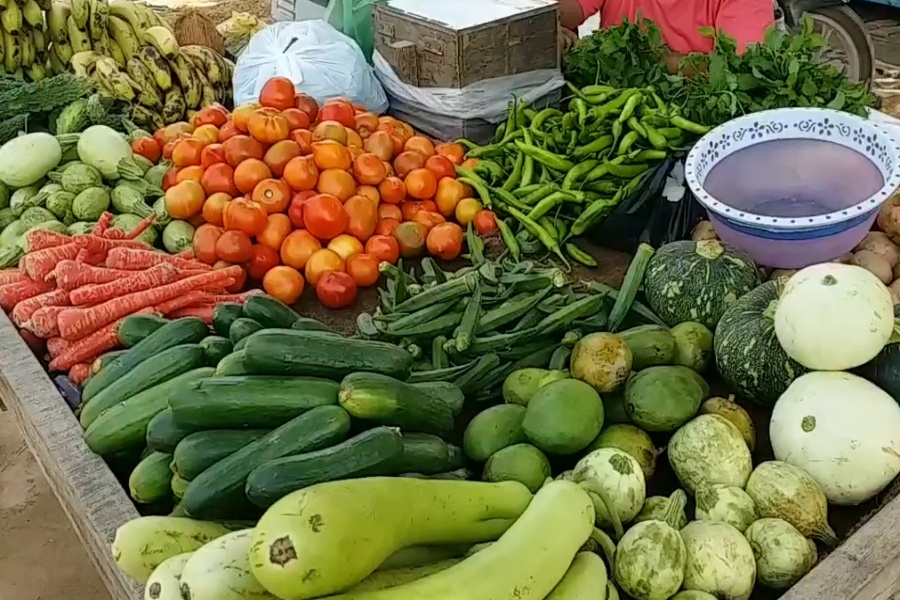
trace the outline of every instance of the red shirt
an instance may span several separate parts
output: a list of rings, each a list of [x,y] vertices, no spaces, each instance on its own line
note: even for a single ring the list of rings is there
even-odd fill
[[[747,44],[763,41],[766,29],[774,24],[774,2],[770,0],[578,0],[586,18],[599,12],[602,27],[606,28],[620,24],[625,19],[634,23],[638,16],[651,20],[659,27],[665,42],[674,53],[684,54],[695,52],[709,53],[713,47],[713,40],[700,34],[697,28],[705,26],[724,32],[736,39],[740,50]]]

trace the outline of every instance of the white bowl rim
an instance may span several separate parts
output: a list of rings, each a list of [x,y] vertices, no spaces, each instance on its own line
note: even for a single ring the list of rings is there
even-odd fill
[[[791,230],[833,226],[854,219],[878,209],[900,186],[900,142],[884,129],[884,125],[847,112],[815,107],[795,107],[774,109],[752,113],[735,118],[714,128],[694,144],[685,160],[685,181],[699,203],[725,220],[756,228],[765,228],[771,230]],[[731,207],[715,198],[705,191],[697,173],[697,161],[712,141],[732,134],[749,123],[771,120],[775,117],[785,117],[788,121],[829,116],[837,121],[867,129],[885,145],[890,164],[894,165],[893,173],[884,174],[884,186],[872,196],[851,207],[830,213],[808,217],[775,217],[757,214]],[[760,143],[771,140],[760,139]]]

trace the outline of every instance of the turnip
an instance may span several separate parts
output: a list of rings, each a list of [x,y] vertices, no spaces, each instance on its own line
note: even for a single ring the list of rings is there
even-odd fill
[[[693,521],[680,531],[687,554],[687,558],[683,586],[685,590],[696,590],[706,592],[723,600],[747,600],[752,592],[756,576],[756,568],[755,557],[748,541],[737,529],[727,523],[716,521]]]
[[[771,588],[781,590],[789,588],[802,578],[812,567],[817,559],[817,551],[814,543],[803,535],[789,523],[781,519],[773,518],[764,518],[756,521],[746,530],[745,535],[750,544],[756,559],[757,577],[760,583]]]
[[[658,496],[654,496],[646,498],[642,508],[634,520],[635,523],[651,520],[664,520],[667,511],[670,505],[670,497]],[[674,527],[680,530],[689,522],[682,506],[682,511],[678,514]],[[676,490],[673,494],[685,493],[681,490]]]
[[[631,371],[633,358],[632,354],[628,346],[620,336],[610,333],[597,332],[589,334],[580,339],[573,348],[570,360],[570,369],[572,377],[582,380],[589,384],[600,393],[612,392],[618,388],[624,383]]]
[[[805,536],[816,538],[829,545],[836,545],[838,540],[827,520],[827,500],[821,489],[812,477],[801,469],[785,462],[777,461],[769,461],[759,464],[753,471],[745,487],[745,491],[753,500],[761,517],[780,518],[791,524]]]
[[[684,488],[693,495],[700,486],[717,483],[743,487],[752,470],[752,464],[750,452],[739,431],[733,424],[721,416],[708,414],[699,416],[680,428],[670,439],[667,450],[669,461],[673,470]]]
[[[743,533],[758,517],[756,507],[752,499],[744,490],[738,487],[719,484],[714,484],[701,487],[697,492],[695,498],[695,519],[702,520],[722,521],[730,524]]]
[[[618,540],[623,534],[622,524],[632,521],[643,505],[646,495],[645,481],[639,463],[629,454],[621,450],[613,448],[601,448],[590,452],[575,465],[572,481],[578,483],[588,491],[595,506],[595,521],[598,526],[612,526]]]

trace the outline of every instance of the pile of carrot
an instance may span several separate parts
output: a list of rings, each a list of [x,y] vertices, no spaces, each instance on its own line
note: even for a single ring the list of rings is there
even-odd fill
[[[210,323],[215,306],[222,302],[242,302],[248,294],[227,293],[227,289],[242,280],[241,266],[232,266],[217,270],[193,258],[192,250],[175,256],[167,254],[135,239],[154,222],[151,215],[127,234],[110,228],[112,214],[105,213],[90,234],[71,236],[49,231],[33,230],[26,235],[27,252],[17,267],[0,271],[0,305],[25,337],[45,339],[50,371],[68,372],[70,379],[78,383],[87,377],[93,360],[118,345],[117,327],[125,317],[135,314],[152,314],[173,318],[188,316],[200,317]]]

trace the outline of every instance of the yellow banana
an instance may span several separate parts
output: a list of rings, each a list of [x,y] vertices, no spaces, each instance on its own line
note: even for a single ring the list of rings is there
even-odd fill
[[[203,66],[205,75],[210,82],[216,84],[221,83],[224,79],[224,74],[221,65],[216,57],[216,52],[209,48],[197,45],[189,45],[180,47],[180,53],[191,58],[195,65]]]
[[[45,12],[51,9],[52,0],[37,0],[37,2],[39,6]]]
[[[107,36],[107,24],[109,13],[109,9],[107,0],[90,0],[89,13],[88,30],[93,41],[98,41]]]
[[[74,73],[78,76],[88,78],[94,72],[95,63],[100,59],[104,57],[98,53],[90,50],[73,53],[69,63]]]
[[[67,65],[73,56],[74,52],[70,44],[66,43],[54,43],[52,46],[53,50],[56,55],[64,65]]]
[[[123,52],[118,44],[113,39],[109,38],[105,38],[108,45],[109,51],[109,56],[114,59],[120,68],[125,68],[126,64],[126,60]]]
[[[113,0],[109,5],[109,14],[114,15],[128,22],[132,29],[139,34],[153,25],[146,20],[144,14],[138,10],[138,6],[129,0]]]
[[[103,35],[97,40],[91,41],[92,49],[105,56],[112,56],[109,44],[110,39],[106,33],[105,28],[103,31]]]
[[[149,27],[158,26],[165,28],[174,33],[173,28],[155,11],[145,4],[136,4],[136,8],[138,12]]]
[[[186,107],[183,95],[181,89],[174,85],[166,94],[161,114],[166,123],[174,123],[182,120],[186,111]]]
[[[132,101],[135,97],[135,86],[132,85],[132,81],[126,74],[119,70],[118,66],[112,58],[106,57],[102,57],[95,62],[95,78],[101,82],[105,88],[113,92],[115,98],[125,101]]]
[[[54,75],[66,72],[66,62],[62,61],[58,53],[56,44],[52,44],[48,53],[48,61],[51,71]]]
[[[67,18],[67,25],[69,41],[72,47],[74,52],[88,51],[92,49],[91,39],[86,31],[78,26],[76,22],[73,14]]]
[[[5,56],[5,50],[6,48],[5,39],[4,39],[7,34],[0,27],[0,68],[3,68]]]
[[[68,33],[66,21],[71,12],[70,6],[55,1],[47,13],[47,29],[51,40],[55,43],[68,43]]]
[[[201,90],[199,81],[194,77],[193,70],[193,65],[183,56],[179,54],[175,59],[169,62],[172,72],[177,80],[184,96],[185,102],[188,108],[199,108],[201,100]]]
[[[33,81],[40,81],[44,79],[47,75],[47,71],[43,63],[35,62],[26,71],[27,76]]]
[[[38,28],[34,28],[31,33],[37,59],[43,62],[47,55],[48,45],[49,47],[48,39],[44,32]]]
[[[169,70],[168,62],[163,58],[155,47],[150,45],[146,45],[141,47],[135,56],[145,64],[152,74],[157,86],[161,91],[166,92],[172,87],[172,76]]]
[[[138,125],[151,131],[155,131],[164,126],[166,122],[158,112],[150,109],[142,105],[133,106],[132,120]]]
[[[6,33],[17,33],[22,29],[23,17],[21,10],[15,2],[10,1],[0,14],[0,24]]]
[[[21,46],[19,38],[16,34],[12,34],[8,32],[4,32],[4,68],[7,73],[11,74],[21,67]]]
[[[35,0],[27,0],[22,7],[22,14],[24,21],[33,27],[42,26],[44,22],[44,17],[43,12],[38,4]]]
[[[145,42],[150,44],[156,48],[162,56],[168,59],[174,59],[179,53],[179,47],[176,39],[173,33],[167,29],[161,26],[153,26],[143,32],[143,37]]]
[[[71,0],[71,15],[74,19],[78,27],[83,29],[87,27],[89,19],[90,9],[90,0]]]
[[[109,15],[107,23],[107,27],[109,35],[118,45],[127,60],[133,57],[138,50],[141,44],[137,35],[128,22],[120,17],[113,15]]]
[[[205,107],[213,104],[219,101],[219,95],[215,87],[209,82],[204,73],[196,69],[194,72],[195,77],[200,81],[201,97],[201,106]]]
[[[21,66],[25,68],[29,67],[35,62],[35,51],[31,34],[27,31],[23,30],[19,36],[18,35],[21,47]]]

